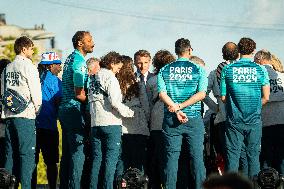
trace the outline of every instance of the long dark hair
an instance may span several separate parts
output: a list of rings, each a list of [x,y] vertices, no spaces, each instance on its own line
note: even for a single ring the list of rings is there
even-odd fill
[[[135,73],[134,75],[133,60],[128,56],[123,56],[125,55],[121,56],[121,60],[123,64],[123,65],[119,73],[116,74],[116,76],[119,82],[122,93],[125,98],[126,99],[131,100],[132,97],[138,97],[139,95],[139,85],[137,81],[136,80]]]

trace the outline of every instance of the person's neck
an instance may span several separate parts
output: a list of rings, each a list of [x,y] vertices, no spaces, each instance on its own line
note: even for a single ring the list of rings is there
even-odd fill
[[[26,55],[25,53],[21,52],[21,53],[17,55],[19,55],[28,59],[29,59]]]
[[[184,55],[178,55],[178,58],[185,58],[190,59],[191,55],[187,54],[182,54]]]
[[[78,48],[76,49],[85,57],[87,53],[84,51],[82,50],[84,49]]]
[[[148,74],[148,71],[147,71],[143,73],[141,72],[139,73],[145,76]]]
[[[251,58],[249,59],[253,58],[253,55],[252,54],[248,55],[242,55],[239,57],[244,58]]]

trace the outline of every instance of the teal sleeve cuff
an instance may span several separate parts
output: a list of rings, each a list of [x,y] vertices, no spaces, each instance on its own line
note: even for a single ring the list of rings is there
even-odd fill
[[[205,92],[207,91],[208,83],[208,79],[206,75],[205,69],[201,67],[200,68],[200,78],[198,86],[198,90],[199,92],[203,91]]]
[[[158,88],[157,86],[158,90],[159,94],[161,92],[166,92],[167,90],[166,91],[166,87],[163,77],[162,72],[160,71],[157,78],[157,84]]]

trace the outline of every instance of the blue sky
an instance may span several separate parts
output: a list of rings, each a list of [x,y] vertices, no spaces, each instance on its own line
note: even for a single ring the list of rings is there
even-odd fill
[[[78,30],[87,30],[91,32],[94,38],[96,45],[94,51],[90,56],[100,57],[108,52],[112,50],[131,56],[139,49],[145,49],[151,52],[152,55],[161,49],[167,49],[174,53],[174,43],[177,39],[182,37],[190,39],[193,49],[193,54],[202,58],[206,63],[208,71],[214,69],[218,63],[222,61],[221,47],[228,41],[238,42],[241,37],[249,37],[255,40],[257,44],[257,50],[265,48],[278,56],[284,62],[284,10],[284,0],[241,0],[237,1],[221,0],[181,0],[177,1],[169,0],[122,0],[118,1],[104,0],[103,1],[91,0],[78,1],[72,0],[61,0],[57,2],[54,0],[31,0],[27,1],[19,0],[1,1],[0,13],[6,13],[6,19],[8,24],[13,24],[25,27],[32,27],[36,24],[44,24],[47,31],[55,32],[56,36],[56,43],[57,47],[63,50],[63,59],[73,50],[71,40],[74,33]]]

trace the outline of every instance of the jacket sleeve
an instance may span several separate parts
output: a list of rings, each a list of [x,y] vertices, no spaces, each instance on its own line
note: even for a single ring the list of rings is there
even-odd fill
[[[31,100],[34,105],[36,114],[37,112],[38,114],[42,103],[42,94],[40,80],[38,71],[34,65],[32,65],[31,70],[30,68],[27,72],[26,78],[27,76],[27,83],[29,87],[30,90]]]
[[[123,117],[133,117],[134,115],[134,111],[133,111],[127,106],[122,103],[122,96],[120,86],[118,80],[114,77],[112,77],[106,80],[105,81],[105,88],[108,95],[108,98],[112,107],[116,109],[120,114]]]
[[[142,82],[139,82],[139,86],[140,92],[139,97],[141,104],[142,108],[144,111],[145,116],[147,120],[147,123],[150,119],[150,110],[148,96],[146,92],[146,90],[145,86],[140,83]]]

